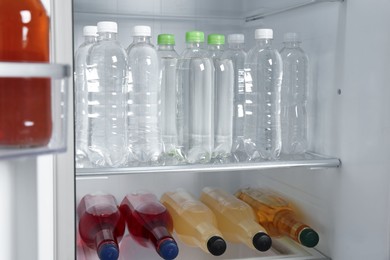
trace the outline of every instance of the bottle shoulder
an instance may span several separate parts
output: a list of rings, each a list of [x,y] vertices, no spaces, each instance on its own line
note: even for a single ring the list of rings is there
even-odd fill
[[[283,59],[297,59],[308,60],[308,55],[302,50],[304,49],[298,48],[283,48],[280,50],[280,54]]]

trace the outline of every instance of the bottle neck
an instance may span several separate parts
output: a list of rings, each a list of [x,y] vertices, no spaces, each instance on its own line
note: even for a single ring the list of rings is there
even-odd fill
[[[146,43],[150,44],[151,42],[151,37],[149,36],[133,36],[133,43]]]
[[[307,225],[303,223],[298,220],[297,219],[294,213],[290,211],[286,212],[281,212],[275,216],[275,218],[274,222],[277,229],[281,234],[288,236],[292,238],[296,241],[299,242],[299,235],[300,233]]]
[[[300,42],[294,41],[290,42],[284,42],[284,47],[289,48],[299,48],[300,46]]]
[[[229,43],[229,48],[232,49],[243,49],[243,45],[245,44],[242,43]]]
[[[157,226],[150,230],[151,234],[151,238],[150,238],[156,249],[159,245],[165,238],[171,238],[171,235],[167,228],[163,226]]]
[[[272,42],[272,39],[257,39],[256,42],[257,46],[263,47],[267,47],[271,46]]]
[[[84,42],[87,43],[92,43],[96,42],[96,37],[94,36],[84,36]]]
[[[99,35],[98,38],[99,42],[101,40],[116,40],[117,38],[117,33],[111,32],[99,32],[98,35]]]
[[[188,41],[186,45],[187,47],[188,48],[193,49],[197,48],[201,48],[203,47],[203,43],[197,42],[192,42],[188,43]]]
[[[164,45],[159,45],[158,48],[158,50],[163,51],[174,51],[174,45],[166,44],[162,44]]]
[[[215,44],[211,45],[208,45],[208,49],[211,50],[218,50],[223,51],[224,47],[223,45]]]
[[[95,244],[97,249],[105,243],[111,243],[117,245],[117,241],[113,234],[112,230],[108,229],[103,229],[96,233]]]

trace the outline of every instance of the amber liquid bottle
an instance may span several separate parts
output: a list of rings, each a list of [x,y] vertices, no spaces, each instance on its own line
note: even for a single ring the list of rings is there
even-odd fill
[[[217,229],[217,221],[215,216],[211,210],[204,204],[195,198],[189,193],[181,189],[171,192],[167,192],[162,195],[161,201],[171,214],[173,220],[174,228],[179,238],[187,245],[199,247],[206,252],[216,256],[222,255],[226,249],[226,243],[222,237],[222,233]]]
[[[5,147],[25,147],[44,146],[50,141],[52,130],[51,101],[51,88],[50,79],[44,78],[0,78],[0,146]],[[49,19],[42,3],[38,0],[2,0],[0,3],[0,62],[49,62]]]
[[[288,236],[297,242],[307,247],[315,247],[319,241],[319,237],[317,233],[307,225],[301,222],[296,215],[292,206],[287,201],[276,194],[275,193],[258,188],[247,188],[239,190],[236,194],[237,197],[251,206],[256,213],[259,222],[268,232],[272,236],[280,236],[284,235]]]
[[[229,194],[218,188],[205,187],[202,191],[200,198],[200,200],[210,208],[216,216],[219,230],[220,230],[227,241],[237,243],[241,242],[245,244],[249,247],[261,251],[266,251],[272,246],[272,240],[256,220],[256,217],[251,207],[231,194]]]

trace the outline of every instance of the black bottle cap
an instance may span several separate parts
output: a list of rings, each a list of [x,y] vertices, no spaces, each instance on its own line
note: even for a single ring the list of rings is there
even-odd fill
[[[317,232],[310,228],[306,228],[301,231],[299,236],[299,240],[301,243],[303,245],[307,247],[313,247],[317,245],[319,241],[319,236]]]
[[[219,256],[223,254],[226,250],[226,243],[223,238],[222,238],[218,236],[214,236],[210,238],[207,243],[207,247],[210,253],[215,256]]]
[[[252,239],[254,247],[258,250],[264,252],[262,251],[266,251],[271,248],[272,242],[272,240],[269,235],[263,232],[259,232]]]

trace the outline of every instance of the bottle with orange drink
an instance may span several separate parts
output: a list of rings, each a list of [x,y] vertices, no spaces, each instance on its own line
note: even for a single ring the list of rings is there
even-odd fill
[[[300,221],[290,203],[275,193],[259,188],[246,188],[240,190],[236,193],[236,197],[250,205],[256,213],[259,223],[266,228],[267,232],[272,236],[280,236],[284,235],[307,247],[313,247],[317,245],[319,241],[318,233],[307,225]]]

